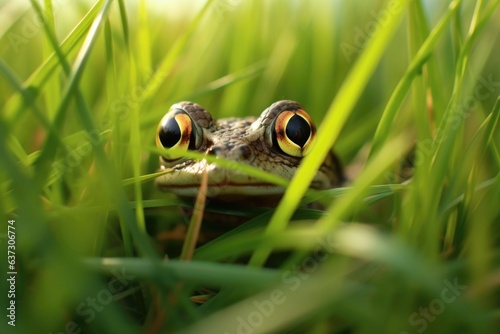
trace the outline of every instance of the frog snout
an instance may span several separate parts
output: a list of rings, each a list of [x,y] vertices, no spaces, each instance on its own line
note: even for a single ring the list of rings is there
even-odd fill
[[[236,161],[249,161],[253,160],[253,155],[252,150],[248,145],[243,143],[243,144],[223,146],[215,145],[210,148],[208,152],[209,154],[226,159]]]

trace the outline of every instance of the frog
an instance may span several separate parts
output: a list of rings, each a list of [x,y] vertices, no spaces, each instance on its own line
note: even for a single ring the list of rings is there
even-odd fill
[[[249,165],[289,181],[295,174],[303,158],[310,153],[316,138],[316,126],[303,106],[293,100],[281,100],[270,105],[259,116],[231,117],[217,120],[202,106],[194,102],[186,101],[173,104],[159,122],[156,133],[156,145],[163,151],[159,158],[159,171],[161,175],[154,180],[160,189],[174,194],[185,202],[179,208],[187,223],[193,213],[193,205],[200,190],[204,173],[208,179],[208,186],[204,189],[205,203],[202,227],[197,241],[199,245],[206,243],[262,214],[269,214],[280,201],[285,191],[285,187],[264,181],[241,172],[238,168],[227,168],[216,161],[219,159]],[[315,174],[309,187],[320,190],[340,187],[346,183],[346,178],[340,161],[334,152],[330,151]],[[185,238],[188,224],[175,224],[174,229],[162,233],[161,240],[171,242],[175,240],[181,242]],[[210,163],[205,159],[194,159],[186,156],[188,150],[215,157]],[[308,209],[325,209],[318,203],[310,203]]]

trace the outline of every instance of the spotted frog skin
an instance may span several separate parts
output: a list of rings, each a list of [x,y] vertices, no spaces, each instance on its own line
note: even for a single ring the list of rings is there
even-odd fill
[[[286,179],[292,179],[303,157],[309,153],[315,138],[316,130],[310,117],[301,105],[294,101],[284,100],[275,103],[262,112],[261,117],[227,118],[216,121],[202,106],[192,102],[181,102],[173,105],[158,125],[156,140],[157,146],[165,149],[165,154],[160,157],[160,171],[169,171],[156,179],[156,183],[160,188],[184,197],[195,197],[199,190],[204,169],[208,172],[208,197],[215,197],[229,201],[251,201],[257,198],[264,200],[268,197],[280,197],[284,191],[283,187],[277,186],[232,170],[221,167],[214,163],[189,159],[169,153],[168,149],[192,150],[253,166]],[[334,154],[330,152],[315,175],[310,188],[327,189],[339,186],[344,182],[344,175],[339,162]]]

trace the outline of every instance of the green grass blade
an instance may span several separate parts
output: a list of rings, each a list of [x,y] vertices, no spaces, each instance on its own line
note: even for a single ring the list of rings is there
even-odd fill
[[[146,101],[157,93],[161,85],[169,73],[181,53],[194,30],[199,24],[202,19],[205,15],[212,4],[214,0],[208,0],[204,6],[196,16],[190,23],[190,24],[183,34],[176,39],[176,41],[169,51],[159,64],[157,69],[144,89],[145,93],[142,100]]]
[[[332,103],[318,131],[316,143],[309,155],[305,157],[283,198],[276,210],[275,214],[269,224],[266,233],[274,233],[284,230],[293,212],[312,180],[314,173],[323,161],[335,141],[357,100],[374,70],[384,50],[397,27],[405,5],[407,1],[399,1],[399,11],[389,18],[389,22],[376,33],[360,57]],[[250,264],[260,266],[264,263],[271,251],[269,248],[263,248],[256,251],[252,257]]]
[[[102,0],[95,3],[95,4],[87,13],[84,17],[61,43],[61,50],[67,55],[74,50],[74,49],[85,36],[85,34],[92,23],[97,14],[100,10],[105,0]],[[24,87],[34,87],[41,89],[47,81],[54,73],[55,69],[60,65],[57,55],[55,53],[39,66],[23,84]],[[22,101],[18,95],[13,95],[7,102],[4,108],[4,112],[8,120],[20,118],[18,114],[23,112]],[[39,92],[38,90],[34,92]]]
[[[441,18],[422,45],[422,46],[412,60],[406,72],[399,82],[390,99],[384,111],[374,136],[370,156],[371,156],[383,146],[385,142],[389,137],[391,128],[396,114],[399,109],[411,86],[413,79],[426,61],[434,49],[438,40],[444,33],[453,14],[459,7],[460,1],[452,1],[446,12]]]

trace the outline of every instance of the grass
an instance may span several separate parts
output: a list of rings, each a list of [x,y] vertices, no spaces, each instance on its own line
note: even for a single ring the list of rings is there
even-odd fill
[[[7,295],[12,286],[2,283],[0,306],[4,310],[15,300],[15,328],[2,319],[2,333],[143,333],[177,332],[188,333],[496,333],[500,327],[500,236],[498,232],[500,194],[499,77],[497,52],[499,1],[370,1],[315,1],[283,2],[214,0],[194,2],[189,6],[174,2],[82,1],[34,1],[26,2],[3,1],[0,24],[0,210],[4,223],[0,237],[4,255],[15,230],[15,298]],[[248,222],[189,253],[197,235],[193,232],[184,240],[172,240],[178,226],[187,223],[178,206],[194,206],[154,187],[159,151],[154,145],[156,125],[171,104],[184,100],[197,101],[217,117],[257,115],[277,99],[295,99],[305,106],[318,126],[317,142],[289,182],[227,160],[218,163],[288,188],[277,209],[214,208],[238,216],[252,215]],[[311,178],[332,146],[348,170],[358,170],[347,187],[323,191],[307,190]],[[400,167],[410,151],[415,155],[413,175],[408,181],[400,177]],[[277,251],[286,251],[291,255],[276,269],[262,265]],[[314,200],[324,204],[325,210],[312,210],[300,206]],[[10,258],[2,255],[3,282],[7,282]],[[234,263],[240,257],[248,258],[248,263]]]

